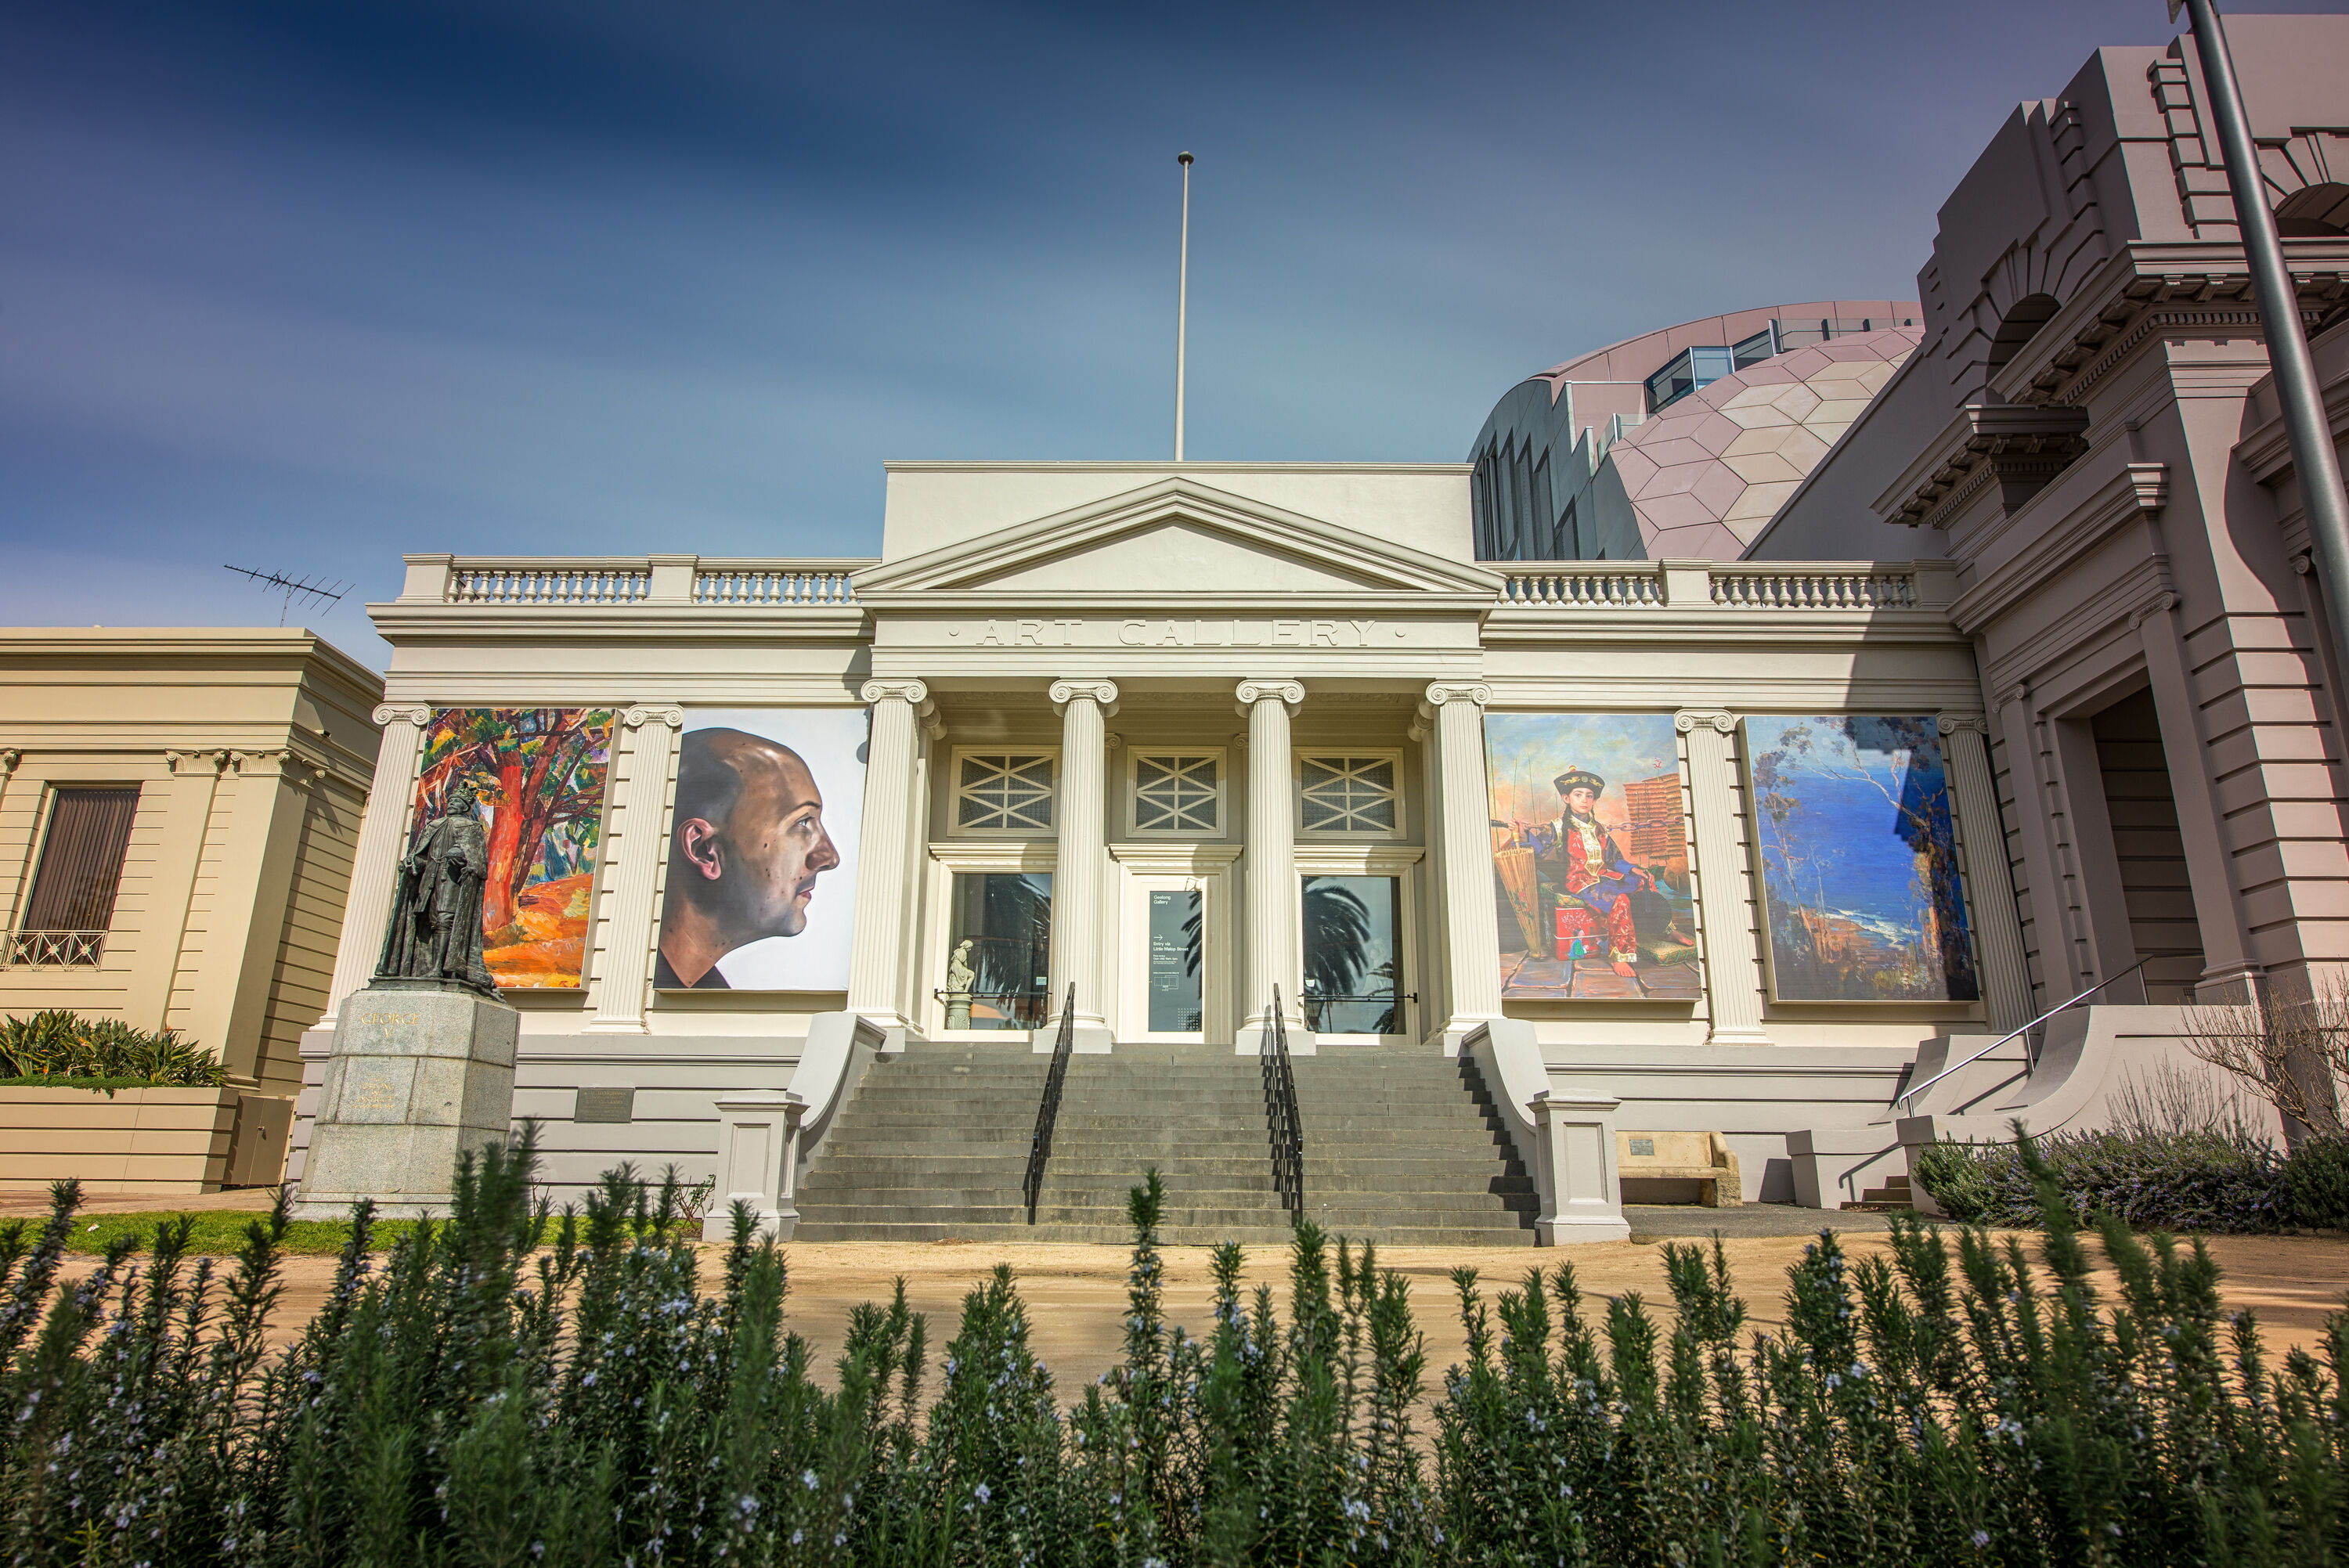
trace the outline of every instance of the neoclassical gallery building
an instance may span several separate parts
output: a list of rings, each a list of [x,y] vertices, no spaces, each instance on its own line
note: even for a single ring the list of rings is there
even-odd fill
[[[895,462],[875,560],[409,558],[403,593],[370,611],[394,651],[331,1006],[303,1045],[308,1078],[293,1170],[322,1104],[339,1009],[370,975],[404,845],[466,784],[488,823],[487,961],[521,1020],[512,1118],[535,1121],[559,1191],[624,1160],[714,1181],[802,1237],[864,1235],[1113,1234],[1123,1187],[1149,1164],[1168,1173],[1179,1235],[1253,1233],[1295,1210],[1391,1240],[1620,1235],[1619,1197],[1899,1202],[1918,1140],[2098,1124],[2116,1091],[2181,1053],[2187,1004],[2321,975],[2339,958],[2344,887],[2338,716],[2241,253],[2195,118],[2203,92],[2190,47],[2101,50],[2060,97],[2020,108],[1946,209],[1912,321],[1820,333],[1776,381],[1720,345],[1723,387],[1641,460],[1793,491],[1739,560],[1478,560],[1502,481],[1472,464]],[[2349,421],[2349,189],[2325,174],[2349,124],[2339,17],[2231,23],[2320,365]],[[1793,480],[1737,469],[1745,454],[1782,463],[1842,354],[1867,387]],[[1289,1056],[1303,1150],[1301,1200],[1274,1181],[1265,1057]],[[1073,1043],[1041,1189],[1022,1191],[1053,1047]],[[1516,532],[1562,556],[1585,533],[1545,513]]]

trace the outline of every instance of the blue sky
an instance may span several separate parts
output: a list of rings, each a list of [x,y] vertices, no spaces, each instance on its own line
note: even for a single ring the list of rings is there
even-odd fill
[[[0,0],[0,615],[11,624],[274,624],[278,605],[222,562],[353,581],[352,599],[308,622],[371,663],[387,656],[357,603],[397,593],[401,551],[856,555],[877,545],[884,458],[1149,458],[1169,449],[1177,149],[1195,151],[1189,453],[1195,458],[1455,460],[1509,384],[1570,354],[1682,318],[1784,298],[1905,296],[1931,242],[1934,209],[2017,99],[2056,93],[2096,44],[2166,41],[2163,0],[1780,5],[793,7],[770,4],[44,4]]]

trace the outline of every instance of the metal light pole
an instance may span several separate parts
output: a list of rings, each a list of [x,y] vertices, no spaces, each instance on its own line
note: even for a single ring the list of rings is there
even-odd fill
[[[1174,458],[1177,463],[1185,459],[1185,361],[1187,320],[1187,273],[1189,175],[1194,155],[1186,150],[1177,154],[1182,171],[1182,190],[1180,257],[1178,268],[1178,301]]]
[[[2349,659],[2349,500],[2276,225],[2264,197],[2264,185],[2231,57],[2213,0],[2182,0],[2190,18],[2232,196],[2308,522],[2312,557],[2323,593],[2336,655]],[[2169,19],[2176,22],[2181,0],[2169,0]]]

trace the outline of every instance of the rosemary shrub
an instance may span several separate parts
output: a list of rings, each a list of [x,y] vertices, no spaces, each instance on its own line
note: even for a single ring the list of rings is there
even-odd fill
[[[2035,1264],[2020,1242],[1897,1222],[1889,1256],[1853,1263],[1825,1233],[1789,1272],[1784,1327],[1751,1333],[1720,1246],[1668,1245],[1669,1318],[1633,1295],[1586,1305],[1569,1263],[1534,1271],[1489,1299],[1472,1271],[1454,1276],[1468,1354],[1432,1388],[1406,1284],[1372,1253],[1299,1226],[1283,1291],[1243,1292],[1238,1248],[1217,1250],[1213,1325],[1199,1339],[1165,1321],[1156,1173],[1136,1189],[1123,1357],[1115,1369],[1072,1398],[1032,1354],[1028,1312],[1007,1269],[969,1294],[930,1395],[927,1327],[904,1296],[856,1309],[831,1389],[812,1378],[808,1346],[783,1327],[786,1260],[741,1212],[708,1281],[677,1223],[688,1194],[615,1171],[577,1214],[532,1207],[533,1138],[460,1166],[451,1213],[376,1251],[362,1207],[323,1306],[282,1353],[265,1350],[286,1216],[256,1221],[225,1274],[188,1254],[186,1221],[166,1223],[143,1258],[124,1237],[78,1284],[58,1277],[78,1194],[62,1183],[46,1227],[0,1226],[0,1536],[14,1564],[957,1564],[1414,1563],[2326,1563],[2344,1555],[2345,1322],[2272,1367],[2249,1315],[2224,1315],[2208,1253],[2102,1221],[2099,1243],[2119,1288],[2100,1299],[2078,1222],[2026,1140],[2045,1225]]]

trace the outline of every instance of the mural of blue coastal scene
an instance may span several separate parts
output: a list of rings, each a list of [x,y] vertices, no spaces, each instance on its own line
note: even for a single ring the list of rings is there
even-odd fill
[[[1774,995],[1781,1001],[1974,1001],[1978,994],[1941,746],[1931,717],[1750,717],[1743,722],[1759,847]]]

